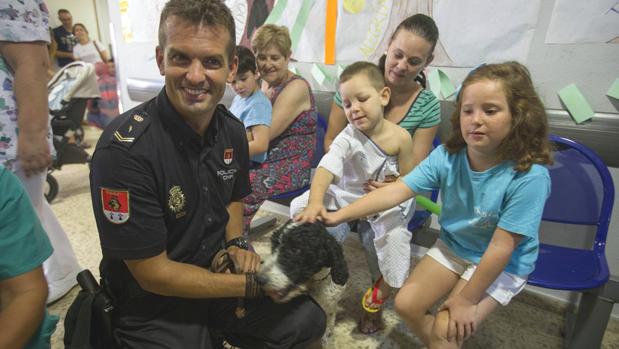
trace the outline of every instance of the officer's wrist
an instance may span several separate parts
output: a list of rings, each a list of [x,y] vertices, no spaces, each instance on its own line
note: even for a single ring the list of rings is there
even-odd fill
[[[230,249],[230,247],[235,247],[246,250],[249,250],[249,242],[244,237],[240,236],[232,239],[226,242],[225,247],[226,249]]]

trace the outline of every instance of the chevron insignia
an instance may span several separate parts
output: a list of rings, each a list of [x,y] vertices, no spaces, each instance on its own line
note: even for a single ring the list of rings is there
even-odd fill
[[[121,135],[117,130],[114,134],[115,138],[119,141],[122,142],[131,143],[136,139],[133,137],[125,137]]]

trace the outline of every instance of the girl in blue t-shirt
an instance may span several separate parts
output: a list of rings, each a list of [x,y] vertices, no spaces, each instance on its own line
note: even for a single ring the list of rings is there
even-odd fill
[[[323,215],[323,221],[330,226],[367,216],[395,206],[420,192],[439,188],[443,205],[439,220],[441,231],[439,239],[416,266],[395,298],[395,308],[415,333],[428,347],[457,348],[476,331],[480,323],[499,305],[505,305],[524,288],[528,275],[533,271],[538,252],[538,231],[545,202],[550,192],[550,177],[544,165],[551,163],[546,116],[543,104],[534,89],[528,70],[518,62],[484,65],[472,71],[465,79],[456,101],[456,110],[451,120],[453,131],[445,145],[439,147],[410,173],[397,182],[372,192],[341,210]],[[436,314],[428,313],[432,306],[445,296],[447,300],[439,308]]]

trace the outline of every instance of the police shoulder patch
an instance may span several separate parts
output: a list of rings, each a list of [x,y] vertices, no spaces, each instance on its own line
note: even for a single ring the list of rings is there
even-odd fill
[[[129,149],[144,132],[148,127],[150,123],[150,119],[146,113],[142,111],[143,112],[133,113],[127,117],[114,132],[113,137],[114,143],[120,144]]]
[[[130,217],[130,195],[128,189],[113,189],[100,187],[100,192],[101,196],[103,213],[108,221],[114,224],[121,224],[127,222]]]

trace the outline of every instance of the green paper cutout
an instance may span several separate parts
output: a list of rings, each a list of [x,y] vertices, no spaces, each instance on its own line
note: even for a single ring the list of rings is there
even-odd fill
[[[293,52],[298,44],[301,33],[304,28],[309,16],[310,11],[314,4],[314,0],[303,0],[302,6],[298,14],[292,29],[290,33],[292,44],[292,50]]]
[[[608,96],[619,100],[619,78],[617,78],[609,88],[606,94]]]
[[[436,68],[429,74],[428,78],[430,85],[430,90],[434,93],[437,98],[440,98],[441,93],[444,99],[446,99],[455,93],[455,89],[448,76],[440,69]]]
[[[434,94],[437,98],[440,98],[440,89],[441,91],[440,82],[440,78],[438,73],[438,69],[434,69],[429,73],[428,78],[429,85],[430,89]]]
[[[318,64],[313,64],[311,71],[312,77],[321,85],[322,85],[327,82],[331,82],[334,78]]]
[[[446,99],[455,93],[455,89],[449,78],[442,70],[438,69],[437,68],[440,79],[441,85],[441,92],[443,95],[445,99]]]
[[[345,66],[340,64],[338,64],[336,70],[337,70],[337,74],[338,78],[340,77],[345,68]]]
[[[593,117],[594,112],[589,104],[585,98],[575,84],[571,84],[561,89],[558,93],[560,98],[568,110],[568,111],[577,124],[579,124]]]
[[[275,4],[274,8],[271,11],[269,15],[265,21],[264,24],[275,24],[281,17],[285,8],[287,7],[287,0],[278,0]]]

